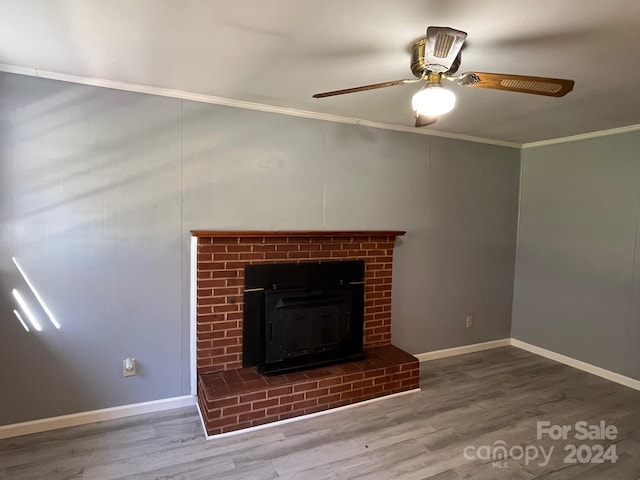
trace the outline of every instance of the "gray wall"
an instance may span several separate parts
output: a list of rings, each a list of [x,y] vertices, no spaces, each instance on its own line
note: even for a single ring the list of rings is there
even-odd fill
[[[640,180],[640,132],[631,133],[523,150],[519,231],[513,313],[513,336],[518,339],[635,378],[640,378],[640,337],[638,263]]]
[[[401,229],[409,232],[398,241],[394,268],[393,343],[414,353],[509,337],[519,172],[519,150],[182,101],[0,73],[0,384],[0,424],[189,394],[189,229]],[[26,334],[13,315],[12,287],[29,292],[10,260],[14,254],[63,325],[59,332],[46,324],[42,333]],[[121,361],[127,354],[138,358],[140,375],[123,379]],[[475,315],[475,327],[467,330],[463,323],[467,314]],[[45,324],[45,316],[31,296],[28,301]]]

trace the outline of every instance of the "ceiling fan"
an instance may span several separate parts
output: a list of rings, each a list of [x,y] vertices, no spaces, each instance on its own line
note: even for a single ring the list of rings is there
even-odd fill
[[[322,98],[400,85],[427,82],[412,98],[412,105],[416,119],[415,127],[422,127],[434,124],[439,116],[452,110],[455,105],[455,96],[453,92],[442,87],[442,79],[451,81],[463,86],[501,90],[556,97],[562,97],[573,89],[574,81],[565,79],[479,72],[466,72],[455,76],[461,62],[461,50],[467,36],[466,32],[447,27],[439,27],[429,26],[425,37],[412,45],[411,70],[416,79],[402,79],[345,89],[314,94],[312,98]]]

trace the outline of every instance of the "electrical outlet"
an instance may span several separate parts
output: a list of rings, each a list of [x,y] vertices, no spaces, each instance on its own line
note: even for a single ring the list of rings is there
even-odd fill
[[[473,316],[467,316],[466,319],[466,328],[472,328],[473,326]]]
[[[127,357],[127,358],[123,360],[123,375],[126,377],[133,376],[137,374],[136,367],[136,359],[132,357]]]

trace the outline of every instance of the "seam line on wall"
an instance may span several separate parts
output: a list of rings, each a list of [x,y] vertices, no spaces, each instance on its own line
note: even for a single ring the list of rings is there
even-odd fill
[[[518,262],[520,246],[521,214],[523,186],[523,161],[524,151],[521,149],[519,153],[519,171],[518,194],[518,203],[516,221],[516,242],[514,254],[514,262],[513,281],[512,304],[510,326],[510,333],[513,338],[514,317],[518,279]]]
[[[323,187],[322,210],[322,228],[326,230],[326,204],[327,182],[327,171],[328,167],[327,148],[327,130],[328,129],[324,128],[324,150],[323,154],[324,158],[324,170]]]
[[[180,105],[180,230],[179,234],[180,242],[180,266],[182,282],[181,286],[180,305],[180,325],[183,326],[183,318],[185,305],[184,298],[184,234],[185,236],[184,227],[184,171],[184,100],[180,100]],[[183,350],[186,342],[188,346],[189,366],[187,370],[189,377],[191,376],[190,360],[191,350],[191,338],[190,329],[188,332],[188,341],[185,342],[185,335],[184,328],[181,328],[180,363],[180,390],[182,391],[185,381],[184,363],[183,359],[185,354]],[[192,383],[190,377],[188,384]]]
[[[638,311],[637,302],[634,297],[634,294],[636,290],[636,272],[637,250],[639,227],[640,203],[640,195],[637,191],[636,209],[635,214],[635,229],[632,266],[631,285],[630,298],[631,296],[631,309],[627,324],[627,334],[626,357],[625,363],[627,368],[627,372],[633,371],[634,363],[630,360],[632,357],[632,327]]]

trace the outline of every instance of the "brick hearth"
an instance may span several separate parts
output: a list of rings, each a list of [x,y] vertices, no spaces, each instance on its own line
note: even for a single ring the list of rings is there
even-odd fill
[[[366,349],[367,359],[359,361],[276,376],[261,376],[254,367],[203,375],[199,376],[199,402],[209,435],[219,434],[334,408],[382,396],[418,388],[419,366],[416,358],[392,345]]]
[[[210,435],[249,427],[416,388],[418,384],[418,363],[415,358],[391,345],[391,295],[393,250],[396,236],[405,232],[386,231],[329,232],[325,231],[296,232],[192,231],[197,240],[196,326],[198,389],[199,405]],[[262,377],[254,368],[242,368],[242,340],[244,269],[246,265],[268,263],[334,261],[339,260],[363,260],[365,264],[364,347],[368,356],[366,360],[285,375]]]

